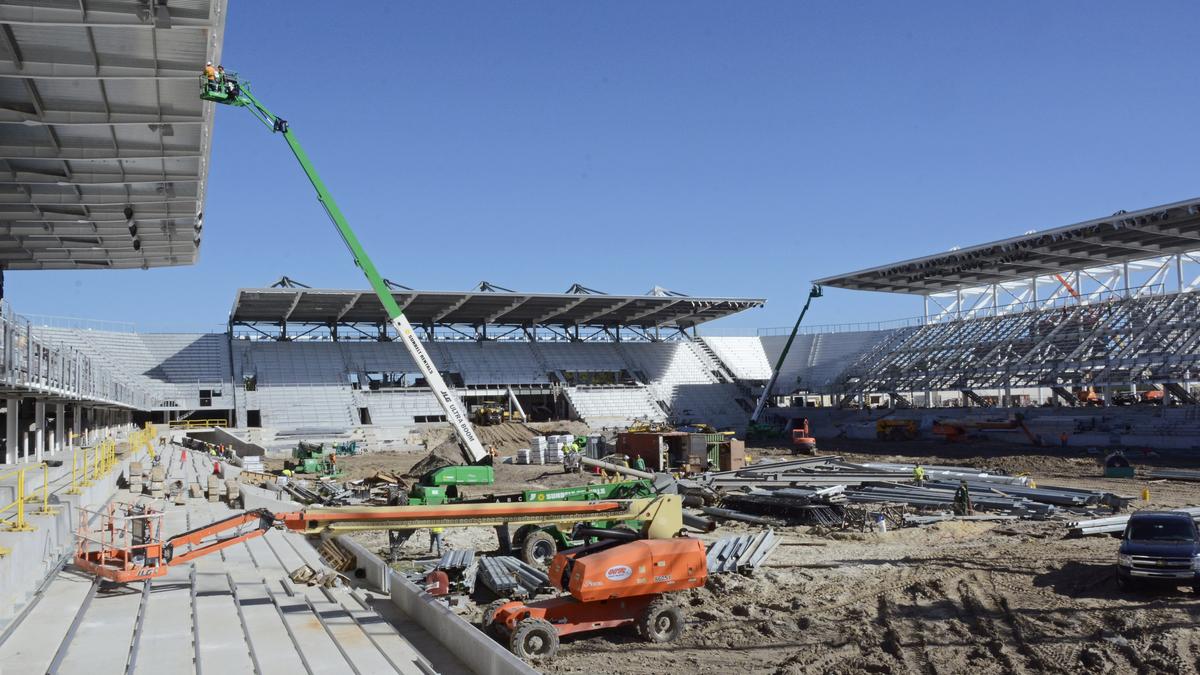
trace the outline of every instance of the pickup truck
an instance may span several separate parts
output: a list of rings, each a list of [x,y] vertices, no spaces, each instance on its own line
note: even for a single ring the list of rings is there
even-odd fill
[[[1200,594],[1200,533],[1191,516],[1186,513],[1167,511],[1143,511],[1131,515],[1123,535],[1117,558],[1117,578],[1119,589],[1126,591],[1133,590],[1144,581],[1176,586],[1187,585]]]

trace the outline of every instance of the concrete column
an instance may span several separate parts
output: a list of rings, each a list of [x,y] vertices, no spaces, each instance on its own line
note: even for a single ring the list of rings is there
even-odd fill
[[[43,460],[43,454],[45,446],[46,416],[46,405],[44,401],[40,400],[35,400],[35,430],[34,434],[35,450],[35,461],[40,462]]]
[[[5,460],[6,464],[15,464],[17,457],[17,450],[19,443],[18,424],[19,408],[20,398],[9,397],[6,401],[7,410],[6,419],[6,447]]]
[[[56,454],[62,452],[65,448],[65,416],[66,406],[62,403],[57,403],[55,409],[55,424],[54,443],[51,451]]]

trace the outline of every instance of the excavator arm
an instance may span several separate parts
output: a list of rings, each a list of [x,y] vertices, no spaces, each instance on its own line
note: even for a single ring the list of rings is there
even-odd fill
[[[231,81],[235,83],[231,88],[225,83],[201,80],[201,98],[213,102],[245,108],[274,133],[281,133],[316,192],[318,200],[335,226],[339,234],[382,304],[390,322],[428,384],[454,431],[467,462],[473,464],[489,464],[492,458],[481,442],[462,403],[449,388],[392,294],[391,290],[365,251],[333,197],[295,136],[286,120],[274,114],[253,95],[248,82]]]

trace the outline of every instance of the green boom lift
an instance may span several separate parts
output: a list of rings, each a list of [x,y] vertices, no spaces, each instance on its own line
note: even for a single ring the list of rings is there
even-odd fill
[[[747,435],[748,439],[761,439],[770,438],[782,435],[783,430],[761,422],[762,415],[770,398],[784,362],[797,334],[801,323],[810,306],[812,299],[822,297],[823,293],[820,285],[813,284],[801,312],[796,321],[766,385],[759,399],[748,424]]]
[[[200,75],[200,96],[203,100],[247,109],[261,122],[275,133],[282,135],[317,193],[318,198],[352,255],[356,264],[362,271],[384,307],[390,322],[432,390],[448,421],[454,430],[467,463],[477,465],[490,463],[492,458],[481,442],[462,403],[447,385],[393,296],[390,289],[368,256],[330,192],[326,187],[293,133],[287,121],[271,112],[253,96],[249,82],[240,81],[236,73],[228,72],[223,78],[212,80]]]

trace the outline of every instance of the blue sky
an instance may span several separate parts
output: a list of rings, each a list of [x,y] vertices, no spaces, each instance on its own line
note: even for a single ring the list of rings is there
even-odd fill
[[[1200,22],[1196,3],[596,2],[286,3],[230,1],[222,61],[252,81],[261,100],[289,121],[383,273],[395,281],[423,290],[468,289],[483,280],[530,292],[559,292],[576,282],[611,293],[642,293],[656,284],[693,295],[765,297],[768,306],[713,325],[720,332],[791,324],[811,279],[1197,195],[1197,56],[1189,28]],[[314,286],[365,287],[285,144],[239,109],[220,109],[216,125],[201,255],[195,267],[142,271],[10,272],[6,292],[19,312],[131,321],[147,329],[203,329],[224,323],[236,288],[266,285],[285,274]],[[814,305],[806,324],[869,321],[920,314],[916,297],[831,290]]]

